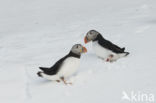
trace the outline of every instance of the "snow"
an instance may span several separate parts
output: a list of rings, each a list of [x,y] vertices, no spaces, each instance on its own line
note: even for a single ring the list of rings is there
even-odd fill
[[[0,3],[0,74],[0,103],[53,103],[111,103],[128,102],[121,100],[123,91],[129,92],[134,91],[139,91],[156,95],[156,78],[155,74],[156,60],[155,46],[156,20],[156,1],[154,0],[79,0],[6,0],[1,0]],[[52,66],[57,60],[66,55],[74,43],[81,43],[87,47],[88,53],[82,55],[80,67],[76,74],[71,77],[68,81],[72,81],[74,85],[69,85],[67,86],[62,83],[57,83],[40,78],[35,74],[39,71],[38,66]],[[131,53],[128,57],[121,59],[113,63],[106,63],[96,57],[92,49],[91,43],[85,45],[83,39],[86,33],[92,29],[94,29],[100,32],[106,38],[123,47],[125,46],[127,51]]]

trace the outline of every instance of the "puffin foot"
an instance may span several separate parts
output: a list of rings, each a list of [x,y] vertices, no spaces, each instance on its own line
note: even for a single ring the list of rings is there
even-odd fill
[[[112,54],[110,54],[108,58],[107,57],[106,62],[113,62],[112,58],[115,56]]]
[[[55,81],[59,83],[60,81],[61,80],[57,80]]]
[[[108,58],[107,57],[106,62],[109,62],[111,60]]]
[[[68,84],[72,85],[72,83],[67,83],[64,78],[64,77],[59,78],[64,82],[65,85],[69,85]]]

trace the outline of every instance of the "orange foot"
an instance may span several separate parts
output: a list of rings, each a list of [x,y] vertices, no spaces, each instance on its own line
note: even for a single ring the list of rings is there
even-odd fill
[[[109,55],[109,56],[106,60],[106,62],[110,62],[113,57],[113,54]]]

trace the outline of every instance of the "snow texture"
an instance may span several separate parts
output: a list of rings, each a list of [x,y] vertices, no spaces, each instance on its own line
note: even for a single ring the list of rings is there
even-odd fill
[[[121,101],[123,91],[129,92],[134,91],[141,91],[145,93],[153,93],[156,97],[156,45],[155,47],[156,41],[156,1],[154,0],[1,0],[0,3],[0,75],[0,103],[124,103],[128,101]],[[66,55],[75,43],[80,43],[86,46],[88,50],[87,54],[82,55],[79,68],[76,74],[69,78],[68,81],[72,81],[73,85],[65,85],[62,83],[53,82],[40,78],[35,74],[39,71],[38,66],[52,66],[57,60]],[[96,57],[92,49],[92,43],[84,44],[83,39],[86,33],[92,29],[94,29],[100,32],[105,38],[122,47],[126,47],[126,51],[131,52],[128,57],[119,59],[119,60],[113,63],[107,63]]]

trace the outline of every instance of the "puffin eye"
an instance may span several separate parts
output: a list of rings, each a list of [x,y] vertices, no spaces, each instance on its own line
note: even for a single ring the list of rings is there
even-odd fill
[[[90,34],[94,34],[94,31],[91,31]]]

